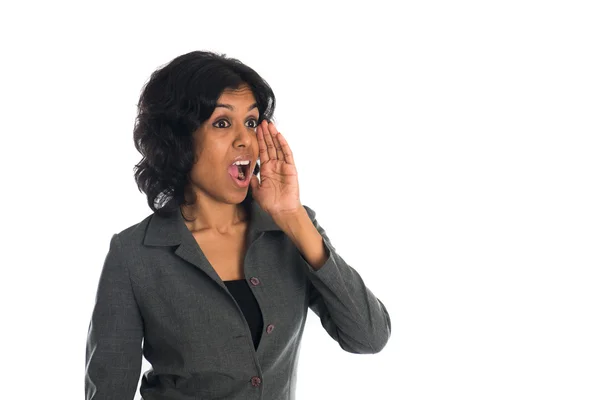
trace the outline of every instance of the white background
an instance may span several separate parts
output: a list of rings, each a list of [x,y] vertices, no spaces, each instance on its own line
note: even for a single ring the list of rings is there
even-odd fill
[[[600,31],[598,10],[592,1],[523,1],[297,2],[55,2],[3,3],[0,10],[1,49],[2,193],[2,359],[2,398],[83,399],[85,342],[99,276],[112,234],[142,220],[151,212],[135,184],[132,169],[140,157],[133,146],[132,131],[139,92],[154,69],[191,50],[211,50],[235,57],[253,68],[270,83],[277,97],[275,122],[292,146],[300,175],[301,201],[313,208],[340,255],[355,268],[391,313],[392,336],[386,348],[377,355],[346,354],[325,332],[312,311],[304,332],[298,376],[297,399],[600,399],[599,181]]]

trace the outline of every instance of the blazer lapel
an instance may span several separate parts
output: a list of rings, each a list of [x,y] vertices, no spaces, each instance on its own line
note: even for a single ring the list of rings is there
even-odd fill
[[[220,285],[225,287],[220,278],[205,256],[192,234],[187,227],[179,208],[173,212],[161,217],[155,212],[151,217],[146,232],[143,243],[146,246],[177,246],[174,254],[198,268],[205,273]],[[263,233],[267,231],[281,231],[281,229],[265,211],[252,198],[250,208],[250,215],[248,231],[249,239],[249,248],[254,241],[262,237]]]

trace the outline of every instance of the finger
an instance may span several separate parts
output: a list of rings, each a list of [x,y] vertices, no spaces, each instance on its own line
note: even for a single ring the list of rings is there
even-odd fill
[[[261,164],[268,161],[269,159],[269,155],[267,150],[267,146],[264,137],[264,131],[263,126],[265,126],[261,123],[257,128],[257,132],[259,149],[259,156]]]
[[[286,140],[283,136],[281,132],[280,131],[276,137],[276,142],[278,142],[282,152],[284,156],[285,161],[290,164],[295,164],[292,152]]]
[[[267,148],[267,152],[269,157],[269,159],[278,160],[277,155],[276,149],[274,145],[273,138],[272,138],[270,130],[268,128],[269,125],[267,123],[267,127],[263,129],[263,136],[264,136]]]
[[[284,155],[281,146],[277,140],[276,139],[278,132],[276,127],[274,123],[270,122],[268,128],[271,133],[271,137],[273,138],[274,142],[274,146],[276,151],[276,155],[278,160],[284,161]]]

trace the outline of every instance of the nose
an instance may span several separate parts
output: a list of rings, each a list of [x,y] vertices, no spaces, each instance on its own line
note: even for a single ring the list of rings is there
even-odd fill
[[[241,145],[248,147],[250,146],[252,142],[253,134],[255,134],[256,130],[256,128],[252,128],[244,127],[237,131],[235,136],[234,145],[237,147]],[[251,132],[250,129],[254,129],[254,132]]]

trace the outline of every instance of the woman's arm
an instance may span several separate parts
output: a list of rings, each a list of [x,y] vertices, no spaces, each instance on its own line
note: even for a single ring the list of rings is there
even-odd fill
[[[123,399],[134,399],[135,393],[140,375],[142,359],[141,343],[143,336],[143,322],[133,292],[127,267],[124,261],[121,245],[118,235],[114,234],[100,275],[95,304],[89,326],[86,351],[85,388],[86,400]]]
[[[368,289],[357,271],[346,263],[331,244],[324,230],[316,220],[314,211],[307,206],[303,206],[306,212],[301,212],[294,218],[290,218],[280,225],[296,246],[306,263],[309,280],[309,306],[319,317],[323,326],[330,336],[338,342],[341,348],[350,353],[363,354],[373,354],[383,350],[391,334],[391,323],[389,315],[383,303]]]

